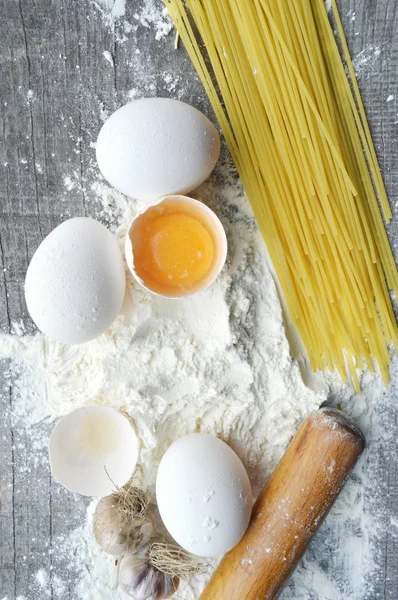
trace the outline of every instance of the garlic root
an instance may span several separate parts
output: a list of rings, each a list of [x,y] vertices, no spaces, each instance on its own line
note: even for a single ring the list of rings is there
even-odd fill
[[[189,580],[192,576],[205,573],[207,569],[207,565],[197,558],[180,547],[175,545],[159,542],[155,542],[151,544],[148,558],[149,562],[160,571],[166,574],[174,575],[184,580]]]

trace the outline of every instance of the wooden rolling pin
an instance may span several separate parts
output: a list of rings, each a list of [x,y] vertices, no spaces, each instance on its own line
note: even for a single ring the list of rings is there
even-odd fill
[[[356,463],[365,446],[365,440],[359,429],[339,410],[324,408],[312,414],[306,419],[284,454],[254,507],[248,530],[239,544],[224,557],[201,597],[201,600],[272,600],[276,598],[305,551],[310,539],[320,525],[340,491],[348,475]]]

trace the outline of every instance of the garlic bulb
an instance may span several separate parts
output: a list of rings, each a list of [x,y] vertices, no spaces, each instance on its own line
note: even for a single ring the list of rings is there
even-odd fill
[[[98,503],[94,517],[93,529],[96,541],[105,551],[112,555],[120,556],[133,549],[137,549],[148,542],[153,532],[153,528],[152,523],[145,516],[148,506],[141,503],[141,509],[139,509],[140,503],[134,510],[134,503],[137,499],[137,493],[143,491],[132,488],[102,498]]]
[[[154,566],[149,563],[145,553],[126,555],[122,560],[119,573],[119,585],[121,590],[135,600],[165,600],[174,594],[178,587],[179,583],[179,578],[175,576],[165,574],[157,570]]]

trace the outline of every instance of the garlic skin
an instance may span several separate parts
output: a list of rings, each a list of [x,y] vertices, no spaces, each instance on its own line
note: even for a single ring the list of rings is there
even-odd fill
[[[149,519],[134,519],[127,513],[121,512],[118,507],[118,498],[116,493],[112,495],[104,497],[99,501],[95,512],[93,524],[93,529],[96,541],[107,553],[116,556],[121,556],[134,549],[136,550],[147,543],[153,534],[153,526]]]
[[[126,555],[122,560],[119,573],[119,586],[122,591],[135,600],[165,600],[173,595],[177,590],[179,583],[178,577],[174,577],[160,572],[149,563],[147,557],[141,553],[141,555]]]

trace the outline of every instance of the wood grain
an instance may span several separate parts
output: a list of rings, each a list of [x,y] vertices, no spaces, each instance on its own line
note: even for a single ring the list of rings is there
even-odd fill
[[[357,427],[336,409],[324,408],[310,415],[304,422],[290,444],[255,505],[249,527],[241,542],[224,557],[201,597],[201,600],[223,600],[230,597],[239,600],[275,600],[305,551],[312,536],[319,527],[365,447],[365,440]]]
[[[13,330],[13,323],[22,321],[27,334],[36,331],[27,314],[23,293],[23,282],[29,260],[42,239],[50,230],[67,217],[85,214],[96,216],[100,209],[90,185],[97,177],[90,143],[96,140],[103,111],[111,111],[127,100],[127,92],[138,84],[131,58],[139,47],[147,68],[147,78],[155,83],[150,95],[173,95],[180,90],[180,98],[211,114],[205,95],[182,48],[176,54],[171,37],[156,42],[153,31],[141,26],[126,35],[126,41],[118,42],[123,33],[122,21],[109,27],[92,1],[85,0],[1,0],[0,5],[0,330],[7,333]],[[40,453],[41,461],[34,460],[31,437],[26,434],[23,423],[10,422],[10,405],[19,401],[9,363],[0,360],[0,599],[15,600],[20,594],[27,600],[59,599],[54,585],[46,596],[34,585],[34,574],[41,568],[58,575],[67,583],[61,600],[76,600],[72,592],[77,575],[62,563],[57,548],[60,535],[64,535],[83,522],[86,504],[84,500],[67,493],[51,481],[45,449]],[[398,596],[398,539],[393,522],[398,522],[398,477],[396,435],[398,422],[397,387],[394,374],[394,382],[374,416],[367,438],[369,446],[361,463],[370,482],[366,486],[360,469],[350,479],[364,490],[364,504],[380,526],[375,548],[376,570],[366,597],[355,597],[345,582],[350,581],[349,562],[339,551],[342,533],[341,520],[329,519],[311,543],[305,560],[282,597],[298,600],[324,600],[323,593],[312,584],[311,565],[316,565],[335,586],[337,591],[333,600],[396,600]],[[395,206],[398,199],[398,115],[398,3],[394,0],[340,0],[339,4],[353,57],[366,50],[371,58],[362,68],[359,81],[394,212],[389,234],[396,252],[398,212]],[[160,74],[168,70],[172,64],[190,84],[169,93]],[[127,0],[127,17],[130,21],[145,0]],[[111,69],[102,56],[104,50],[112,51],[117,68]],[[69,190],[63,185],[65,176],[71,176],[77,185]],[[382,443],[374,431],[377,424],[387,433]],[[307,577],[309,591],[303,593],[300,582]],[[355,527],[355,519],[347,514],[347,527]],[[49,431],[50,425],[42,423],[37,434]],[[369,48],[381,48],[379,59]],[[395,100],[386,104],[389,94],[395,94]]]

